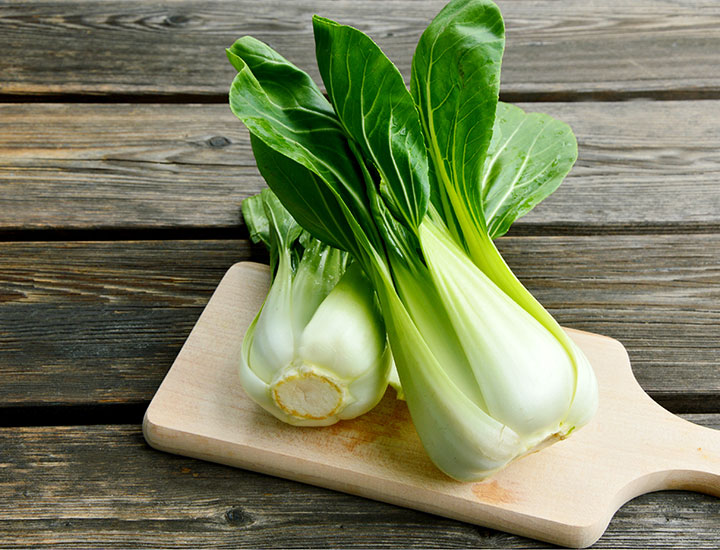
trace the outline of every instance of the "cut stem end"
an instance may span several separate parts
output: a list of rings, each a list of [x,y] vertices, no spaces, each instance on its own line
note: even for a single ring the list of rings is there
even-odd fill
[[[288,414],[299,419],[316,420],[324,420],[338,413],[345,401],[345,392],[340,384],[327,375],[318,372],[311,367],[290,368],[271,386],[272,396],[278,407]]]

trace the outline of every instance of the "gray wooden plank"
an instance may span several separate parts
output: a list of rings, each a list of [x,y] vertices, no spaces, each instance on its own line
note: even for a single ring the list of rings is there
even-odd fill
[[[211,548],[397,548],[550,548],[554,546],[504,533],[285,480],[154,451],[145,444],[138,426],[70,426],[62,427],[0,428],[0,491],[0,538],[3,548],[39,547],[106,548],[134,547]],[[720,499],[694,493],[675,491],[650,494],[635,499],[622,507],[595,548],[716,548],[719,534]],[[720,414],[688,416],[689,420],[720,429]]]
[[[258,192],[264,184],[255,166],[246,130],[225,105],[139,105],[9,104],[0,106],[3,131],[0,137],[0,226],[7,229],[68,228],[78,229],[145,227],[236,227],[240,225],[240,204],[245,197]]]
[[[251,34],[269,43],[317,78],[310,17],[314,12],[355,26],[369,33],[408,76],[411,54],[423,29],[444,4],[444,0],[291,1],[219,0],[174,0],[158,4],[144,1],[42,0],[21,3],[5,0],[0,3],[1,94],[172,94],[225,95],[233,75],[223,50],[241,35]],[[720,71],[715,55],[720,49],[720,6],[712,0],[611,0],[604,2],[533,0],[498,0],[506,21],[508,40],[503,73],[503,91],[509,94],[539,96],[553,93],[568,97],[579,94],[606,97],[625,94],[664,97],[719,97]]]
[[[0,351],[1,405],[21,404],[27,406],[118,404],[149,401],[225,271],[235,262],[249,259],[252,251],[247,241],[180,241],[32,243],[0,243]]]
[[[160,228],[232,228],[241,226],[240,204],[244,198],[265,186],[255,166],[246,130],[225,105],[0,104],[0,231],[35,229]],[[579,140],[579,160],[560,190],[515,225],[514,232],[565,231],[580,232],[666,229],[669,224],[684,229],[720,229],[720,101],[629,102],[520,104],[528,110],[547,112],[571,124]]]
[[[22,407],[148,403],[224,272],[236,261],[263,257],[258,248],[250,248],[245,241],[118,241],[110,242],[0,242],[0,407],[18,408],[12,424],[21,424]],[[499,240],[500,249],[518,276],[563,325],[616,337],[627,346],[636,376],[643,387],[662,404],[674,411],[720,412],[720,370],[717,366],[717,343],[720,339],[720,234],[684,235],[541,237],[506,237]]]
[[[682,102],[637,101],[628,103],[585,103],[519,104],[529,111],[545,112],[568,123],[573,129],[578,139],[579,155],[573,170],[557,191],[516,225],[563,226],[582,231],[594,231],[606,227],[618,230],[656,229],[660,226],[675,224],[697,229],[717,228],[720,211],[720,157],[716,156],[720,139],[720,103],[714,101]]]

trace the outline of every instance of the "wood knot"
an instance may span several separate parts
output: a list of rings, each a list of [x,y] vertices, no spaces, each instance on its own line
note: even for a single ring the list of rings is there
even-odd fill
[[[224,516],[225,520],[229,525],[236,526],[242,526],[248,524],[252,522],[252,517],[239,507],[232,507],[226,511]]]
[[[208,145],[213,148],[222,148],[227,146],[233,143],[229,139],[223,136],[213,136],[207,140]]]
[[[174,14],[168,15],[165,19],[165,25],[171,27],[182,27],[187,25],[191,20],[191,18],[185,15],[181,14]]]

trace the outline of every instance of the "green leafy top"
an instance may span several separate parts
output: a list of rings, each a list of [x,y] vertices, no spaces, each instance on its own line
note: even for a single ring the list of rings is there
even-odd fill
[[[302,255],[302,247],[298,242],[303,230],[297,223],[270,189],[265,189],[259,194],[248,198],[243,201],[242,207],[243,217],[249,229],[251,239],[255,242],[263,242],[271,254],[271,267],[274,274],[279,260],[279,255],[285,253],[289,254],[291,265],[294,271]]]
[[[311,187],[315,187],[312,197],[293,194],[293,202],[303,203],[311,198],[328,204],[323,216],[308,216],[308,204],[293,209],[292,215],[318,238],[339,248],[359,253],[349,235],[352,231],[337,216],[344,207],[350,209],[357,223],[374,247],[380,247],[369,212],[360,172],[342,128],[331,106],[309,76],[290,63],[265,44],[251,37],[242,37],[227,52],[229,60],[238,71],[230,89],[230,108],[245,123],[253,137],[253,149],[261,171],[270,185],[284,185],[288,193],[292,193],[295,171]],[[297,171],[296,164],[307,169]]]
[[[426,212],[429,198],[459,244],[470,249],[479,232],[494,237],[504,234],[513,223],[556,189],[576,159],[577,147],[572,131],[564,124],[542,114],[526,114],[517,107],[497,102],[500,64],[504,43],[503,24],[497,7],[487,0],[454,0],[442,10],[421,37],[412,64],[411,95],[405,87],[401,74],[372,40],[358,30],[316,16],[313,21],[320,71],[333,104],[329,103],[310,77],[263,43],[251,37],[240,38],[228,51],[228,58],[238,71],[230,90],[230,108],[250,129],[253,150],[261,173],[282,198],[300,224],[318,239],[357,255],[364,254],[358,238],[381,257],[388,245],[400,250],[411,237]]]

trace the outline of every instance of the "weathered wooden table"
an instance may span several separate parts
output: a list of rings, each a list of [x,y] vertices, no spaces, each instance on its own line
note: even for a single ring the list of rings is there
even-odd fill
[[[406,75],[418,35],[443,4],[443,0],[314,1],[72,0],[0,2],[0,547],[481,547],[541,548],[549,545],[478,527],[254,473],[160,453],[146,446],[139,428],[143,412],[224,271],[238,260],[266,258],[260,249],[249,244],[240,213],[241,200],[263,187],[250,152],[247,133],[225,104],[232,73],[223,49],[244,33],[263,39],[316,76],[309,15],[316,12],[368,30]],[[605,2],[533,0],[500,0],[509,36],[503,71],[502,99],[550,113],[570,123],[579,138],[580,158],[560,191],[515,225],[499,246],[516,273],[564,325],[613,336],[627,345],[638,381],[659,404],[696,422],[720,429],[720,4],[710,0],[612,0]],[[619,511],[597,548],[717,548],[720,543],[720,499],[695,493],[663,492],[636,498]]]

